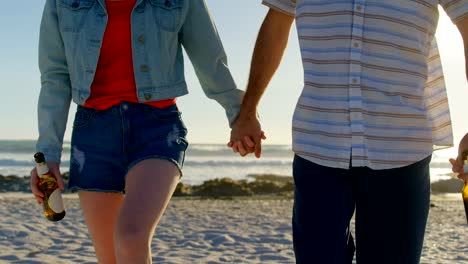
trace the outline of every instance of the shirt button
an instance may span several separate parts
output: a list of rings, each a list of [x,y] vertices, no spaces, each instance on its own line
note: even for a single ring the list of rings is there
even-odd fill
[[[144,43],[145,41],[145,40],[144,36],[140,36],[138,39],[138,40],[140,43]]]
[[[358,79],[357,78],[353,78],[352,81],[353,84],[357,84],[358,83]]]
[[[357,11],[362,11],[362,6],[360,5],[359,4],[356,8]]]
[[[147,100],[150,100],[152,97],[152,95],[150,94],[144,94],[144,98]]]
[[[354,42],[354,45],[352,45],[356,48],[359,48],[360,46],[361,45],[357,42]]]
[[[149,67],[146,65],[141,65],[140,68],[141,71],[144,72],[148,72],[149,71]]]
[[[122,106],[123,110],[128,110],[128,105],[127,104],[123,104]]]

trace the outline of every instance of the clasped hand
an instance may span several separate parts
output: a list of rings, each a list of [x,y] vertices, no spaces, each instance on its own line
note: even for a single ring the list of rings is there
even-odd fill
[[[233,152],[241,154],[239,156],[245,156],[251,153],[255,153],[256,158],[260,158],[262,149],[261,146],[262,140],[266,139],[265,133],[261,129],[259,121],[256,115],[240,115],[234,123],[232,127],[230,140],[227,145],[228,147],[232,148]]]

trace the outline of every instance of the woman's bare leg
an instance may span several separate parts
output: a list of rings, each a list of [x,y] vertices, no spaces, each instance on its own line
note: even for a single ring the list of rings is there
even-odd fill
[[[124,198],[123,194],[113,193],[92,192],[86,191],[79,191],[80,202],[89,233],[93,242],[97,258],[99,264],[116,264],[114,241],[114,232],[117,218],[119,214]]]
[[[115,236],[116,259],[118,264],[134,264],[151,263],[151,254],[150,249],[152,237],[159,222],[170,200],[179,180],[180,173],[177,167],[169,161],[156,159],[149,159],[141,162],[134,166],[129,172],[126,177],[126,196],[116,223]]]

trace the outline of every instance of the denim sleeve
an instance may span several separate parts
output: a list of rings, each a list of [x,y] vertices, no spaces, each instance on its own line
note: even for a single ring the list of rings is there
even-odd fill
[[[71,100],[71,87],[65,54],[63,42],[59,28],[56,4],[56,0],[47,0],[45,4],[40,27],[39,46],[39,68],[41,76],[41,87],[38,102],[38,121],[39,137],[36,146],[36,150],[44,153],[47,161],[60,162],[64,134],[66,127]]]
[[[216,100],[225,110],[229,121],[230,127],[239,113],[243,95],[243,91],[237,88],[232,76],[227,65],[227,58],[222,44],[216,28],[204,0],[189,0],[189,5],[185,21],[180,33],[180,40],[186,51],[194,67],[196,73],[204,92],[208,98]]]

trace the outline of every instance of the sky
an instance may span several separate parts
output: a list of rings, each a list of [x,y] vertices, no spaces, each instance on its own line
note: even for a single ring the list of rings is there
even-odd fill
[[[0,131],[0,139],[36,139],[38,135],[36,107],[40,88],[39,73],[37,63],[37,51],[40,19],[45,0],[17,0],[3,2],[0,11],[0,72],[0,86],[3,94],[0,98],[0,120],[2,124]],[[245,90],[253,48],[259,28],[268,10],[259,0],[206,0],[228,55],[228,63],[239,88]],[[303,76],[296,31],[293,26],[288,45],[281,65],[261,101],[259,109],[262,127],[268,138],[263,144],[291,144],[291,124],[294,107],[303,85]],[[436,36],[439,44],[447,84],[456,144],[468,130],[468,113],[466,104],[468,96],[462,40],[459,32],[441,9],[441,17]],[[189,130],[188,139],[190,143],[226,143],[229,138],[230,129],[223,108],[214,101],[205,97],[189,61],[186,59],[186,78],[189,88],[189,94],[178,99],[178,104],[184,121]],[[71,126],[75,105],[70,108],[69,120],[65,137],[66,142],[70,139]]]

